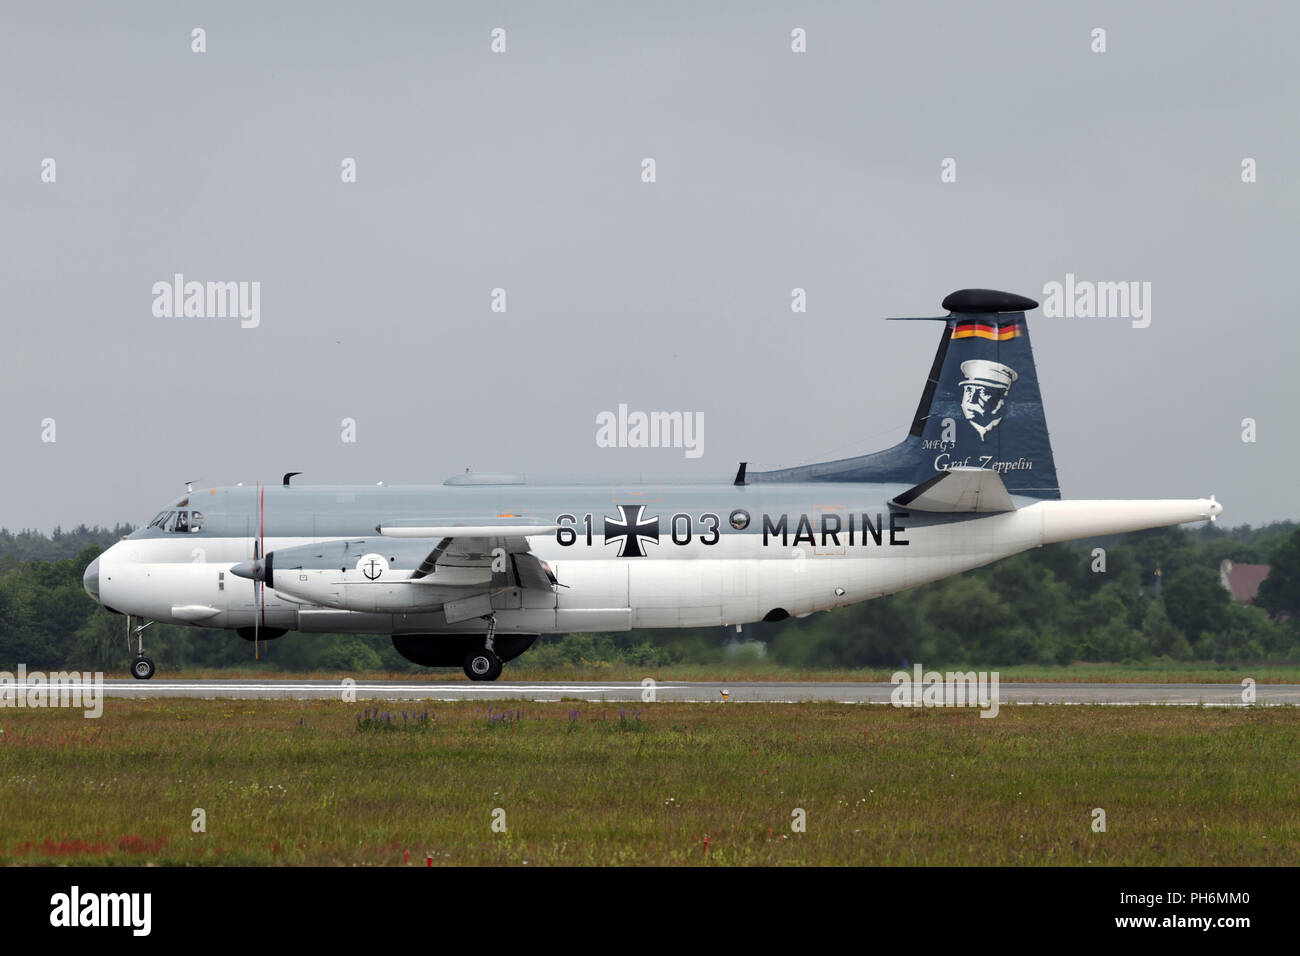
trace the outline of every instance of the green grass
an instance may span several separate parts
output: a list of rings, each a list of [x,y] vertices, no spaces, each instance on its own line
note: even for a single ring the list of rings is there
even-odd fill
[[[433,704],[427,722],[364,720],[365,705],[320,701],[110,700],[100,720],[85,720],[77,710],[0,711],[0,864],[401,864],[422,865],[427,852],[440,864],[1170,864],[1300,864],[1300,712],[1293,709],[1006,707],[995,720],[964,710],[898,710],[879,706],[660,703],[620,707],[572,703]],[[206,810],[207,833],[190,832],[194,808]],[[1108,832],[1092,832],[1092,809],[1106,810]],[[795,807],[807,812],[807,832],[790,831]],[[505,811],[505,833],[491,829],[497,808]]]
[[[604,662],[587,662],[569,667],[534,667],[526,655],[506,665],[501,680],[588,681],[639,681],[648,676],[660,681],[841,681],[888,682],[895,669],[807,669],[766,662],[722,662],[714,664],[680,664],[641,668]],[[1066,666],[1020,665],[990,668],[986,665],[934,665],[923,661],[927,670],[998,670],[1001,681],[1040,682],[1237,683],[1249,675],[1259,683],[1300,683],[1300,664],[1224,665],[1211,662],[1143,664],[1079,663]],[[360,680],[400,680],[421,681],[466,680],[459,668],[430,670],[419,673],[319,671],[293,672],[260,668],[250,663],[248,667],[225,669],[159,670],[157,680],[250,678],[337,681],[347,676]],[[107,673],[110,677],[129,678],[128,671]]]

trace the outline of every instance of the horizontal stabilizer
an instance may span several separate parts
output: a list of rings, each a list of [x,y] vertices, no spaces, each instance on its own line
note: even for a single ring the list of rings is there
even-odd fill
[[[946,513],[988,513],[1012,511],[1015,507],[1002,480],[995,471],[980,468],[956,467],[943,472],[908,490],[895,498],[894,503],[914,511]]]

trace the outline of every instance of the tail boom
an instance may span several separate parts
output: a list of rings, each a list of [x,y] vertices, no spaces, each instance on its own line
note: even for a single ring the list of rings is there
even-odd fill
[[[1021,509],[1017,515],[1041,522],[1041,539],[1044,544],[1136,531],[1213,519],[1222,512],[1222,505],[1212,497],[1207,499],[1159,500],[1060,500],[1036,502]]]

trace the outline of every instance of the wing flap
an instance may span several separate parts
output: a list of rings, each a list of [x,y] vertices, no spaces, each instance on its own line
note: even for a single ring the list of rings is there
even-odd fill
[[[553,589],[555,578],[548,565],[530,553],[513,553],[512,557],[516,579],[520,587],[529,590],[538,590],[549,591]]]

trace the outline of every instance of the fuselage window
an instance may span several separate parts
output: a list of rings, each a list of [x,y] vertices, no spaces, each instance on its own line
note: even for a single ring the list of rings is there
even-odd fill
[[[192,511],[190,514],[190,532],[193,533],[201,530],[203,523],[203,516],[201,512],[197,511]]]
[[[160,512],[149,524],[148,527],[157,527],[161,529],[165,529],[173,513],[169,511]]]
[[[189,529],[188,516],[188,512],[184,511],[177,511],[176,518],[172,530],[177,533],[188,533]]]

